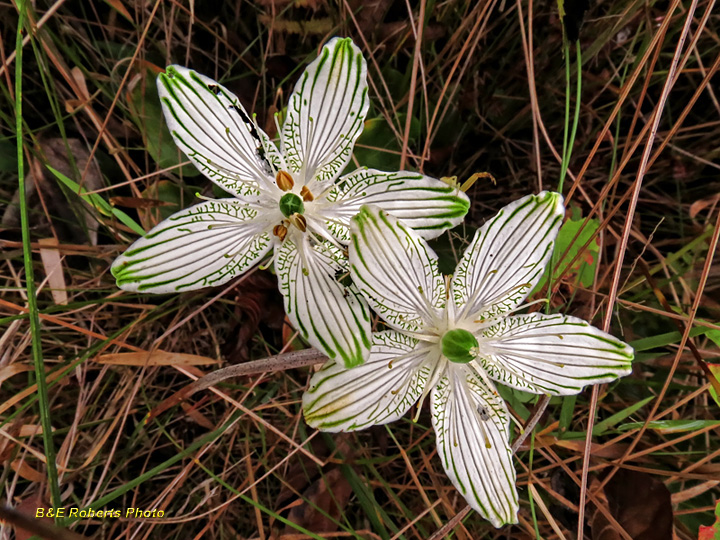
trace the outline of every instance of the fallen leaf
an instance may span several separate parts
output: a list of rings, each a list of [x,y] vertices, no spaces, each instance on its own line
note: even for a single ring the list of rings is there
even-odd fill
[[[6,366],[0,369],[0,385],[6,380],[15,375],[18,374],[34,370],[33,366],[25,364],[18,363],[14,363]]]
[[[231,328],[228,334],[234,337],[224,345],[222,353],[227,357],[229,363],[237,363],[249,361],[252,341],[263,325],[272,331],[265,334],[277,335],[277,330],[282,328],[284,337],[284,330],[290,326],[283,326],[285,315],[282,298],[278,290],[276,277],[268,272],[257,271],[238,283],[234,290],[235,298],[235,315],[234,320],[238,322]],[[282,345],[286,345],[284,339]]]
[[[150,352],[136,352],[105,354],[95,358],[95,361],[101,364],[112,365],[137,366],[179,366],[210,365],[219,364],[218,360],[202,356],[183,353],[179,353],[157,350]]]
[[[46,481],[46,476],[29,465],[27,463],[24,459],[17,459],[12,461],[10,465],[11,469],[18,473],[22,478],[31,482],[35,482],[40,483]]]
[[[68,300],[67,289],[64,277],[60,253],[57,247],[59,245],[57,239],[51,237],[38,239],[40,246],[40,254],[48,284],[54,301],[56,305],[67,305]]]
[[[330,533],[338,530],[337,524],[341,517],[352,493],[352,488],[340,468],[334,468],[319,478],[306,489],[290,510],[288,518],[293,523],[316,533]],[[293,535],[297,534],[297,529],[288,525],[280,538],[286,535]]]
[[[20,428],[18,435],[20,437],[27,437],[41,435],[43,431],[41,424],[23,424]],[[54,432],[56,430],[52,429],[50,430]]]
[[[89,152],[85,143],[77,139],[48,138],[39,140],[37,151],[39,158],[32,159],[26,179],[26,198],[29,208],[43,208],[40,204],[40,194],[52,219],[52,229],[56,231],[58,239],[64,243],[97,245],[97,236],[98,222],[95,208],[75,195],[65,193],[59,183],[52,175],[47,175],[47,165],[81,184],[88,192],[103,188],[103,179],[97,164],[94,159],[88,168]],[[17,191],[3,213],[1,223],[3,228],[20,228],[19,195]],[[47,236],[51,236],[47,221],[37,220],[33,226]],[[82,179],[78,176],[87,169],[87,173]]]
[[[714,523],[709,526],[700,526],[699,531],[698,540],[720,540],[720,501],[718,501],[715,511],[716,518]]]
[[[612,515],[633,540],[673,540],[673,510],[670,492],[662,482],[644,472],[621,469],[616,472],[598,495],[606,504]],[[591,518],[592,540],[618,540],[623,538],[604,515],[598,509]],[[601,482],[597,477],[594,481],[596,487]]]
[[[43,500],[39,493],[36,493],[22,500],[15,508],[17,512],[33,519],[36,519],[49,525],[53,525],[54,523],[53,519],[45,517],[40,518],[36,518],[37,508],[47,508],[50,506],[47,502]],[[18,526],[14,526],[15,536],[15,540],[28,540],[35,535],[34,533]]]
[[[187,416],[201,426],[209,430],[213,430],[216,426],[204,415],[197,410],[196,405],[191,405],[183,401],[180,405]]]
[[[284,515],[294,523],[298,524],[313,532],[329,533],[337,530],[336,524],[316,509],[313,505],[338,521],[352,491],[348,482],[336,465],[328,465],[320,471],[307,456],[297,453],[285,475],[285,481],[276,501],[277,513]],[[326,462],[333,453],[333,449],[329,447],[326,440],[319,436],[310,441],[309,448],[314,455]],[[345,456],[345,463],[352,462],[353,452],[348,434],[340,434],[334,439],[337,455]],[[286,526],[282,534],[277,537],[279,540],[286,536],[294,538],[298,531]],[[270,523],[271,529],[275,521],[271,519]]]
[[[701,211],[708,207],[716,205],[720,200],[720,192],[710,197],[703,199],[698,200],[691,204],[689,211],[689,216],[694,219]]]

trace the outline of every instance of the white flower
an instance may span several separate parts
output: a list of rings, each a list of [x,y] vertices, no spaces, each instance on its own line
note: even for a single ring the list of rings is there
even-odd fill
[[[362,130],[368,107],[366,64],[359,49],[348,38],[331,40],[302,74],[289,101],[278,149],[244,109],[236,96],[215,81],[186,68],[172,65],[157,79],[164,113],[176,144],[206,176],[234,197],[202,202],[169,217],[136,242],[111,266],[119,287],[126,290],[157,293],[180,292],[224,283],[262,262],[274,249],[275,266],[289,319],[311,344],[348,366],[362,363],[370,349],[370,313],[363,298],[340,283],[347,270],[346,246],[349,239],[349,221],[364,203],[378,205],[417,229],[428,239],[461,222],[470,204],[466,195],[439,180],[406,171],[389,173],[363,168],[339,177],[350,160],[356,138]]]
[[[574,317],[542,314],[513,315],[537,283],[547,263],[564,214],[561,195],[546,192],[511,203],[479,229],[449,281],[438,273],[437,257],[424,240],[403,223],[376,208],[363,207],[351,226],[350,270],[355,284],[391,329],[375,333],[369,360],[363,365],[348,370],[331,360],[312,379],[303,399],[304,414],[308,424],[327,431],[350,431],[395,421],[429,393],[433,425],[437,434],[438,452],[449,477],[471,506],[495,526],[517,522],[518,503],[509,440],[509,415],[490,378],[514,388],[540,394],[563,395],[579,393],[585,385],[610,381],[630,373],[633,350],[626,344]]]

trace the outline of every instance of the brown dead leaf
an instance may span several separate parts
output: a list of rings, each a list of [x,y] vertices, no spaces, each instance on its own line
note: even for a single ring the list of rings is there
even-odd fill
[[[605,446],[597,443],[592,443],[590,453],[592,458],[617,459],[624,456],[630,444],[624,443],[616,443],[609,446]],[[554,445],[573,451],[582,455],[585,450],[585,441],[581,440],[555,440]],[[634,459],[638,462],[648,462],[652,460],[642,457]]]
[[[24,499],[16,506],[15,510],[19,513],[47,524],[52,525],[54,522],[52,518],[42,517],[44,518],[36,518],[36,513],[38,508],[46,508],[50,506],[42,498],[38,492]],[[27,530],[17,526],[14,527],[16,540],[28,540],[34,535]]]
[[[302,497],[297,500],[291,509],[288,518],[292,522],[316,533],[326,533],[338,531],[338,522],[352,493],[352,488],[342,472],[340,468],[333,468],[314,482],[303,492]],[[287,525],[284,531],[280,536],[281,540],[283,536],[296,534],[297,530]]]
[[[45,475],[32,467],[23,459],[17,459],[12,461],[10,465],[11,469],[18,473],[22,478],[31,482],[35,482],[40,483],[45,481],[46,479]]]
[[[103,187],[103,180],[98,165],[94,160],[88,168],[89,152],[85,143],[78,139],[49,138],[40,140],[37,149],[40,158],[33,158],[26,180],[26,197],[29,207],[42,208],[41,201],[45,204],[52,219],[52,228],[62,243],[97,245],[97,237],[98,223],[95,209],[76,195],[64,193],[57,179],[45,168],[47,164],[81,185],[90,192]],[[3,228],[11,229],[20,227],[19,195],[17,191],[3,213],[0,223]],[[47,222],[37,219],[33,226],[46,236],[53,236]],[[78,177],[87,167],[87,174],[82,178]],[[74,159],[74,168],[70,156]]]
[[[599,499],[607,504],[608,508],[617,521],[634,540],[673,540],[673,511],[670,492],[664,484],[645,472],[619,469],[598,495]],[[593,540],[618,540],[622,538],[612,525],[600,511],[596,511],[590,520]],[[594,479],[595,490],[601,481]]]
[[[690,217],[694,218],[702,211],[706,208],[717,205],[720,200],[720,193],[704,199],[697,200],[690,206],[689,213]]]
[[[15,540],[28,540],[32,538],[42,538],[46,540],[82,540],[88,538],[68,530],[55,526],[52,518],[37,516],[38,509],[46,510],[50,507],[49,503],[36,493],[24,499],[14,508],[0,505],[0,521],[10,524],[15,534]]]
[[[95,358],[95,361],[101,364],[112,365],[137,366],[183,366],[212,365],[219,364],[218,360],[202,356],[190,354],[170,352],[159,350],[149,352],[136,352],[105,354]]]
[[[223,353],[231,364],[248,361],[250,357],[250,346],[253,338],[262,326],[266,326],[276,334],[278,329],[283,328],[283,322],[285,315],[282,298],[278,290],[276,278],[268,272],[256,271],[238,284],[235,289],[235,319],[240,322],[231,329],[228,335],[237,336],[223,347]]]
[[[337,521],[348,501],[352,491],[348,483],[337,466],[329,465],[320,472],[307,456],[299,453],[292,459],[290,467],[285,475],[285,481],[276,501],[277,512],[287,516],[292,522],[297,523],[314,532],[332,532],[337,530],[335,523],[323,515],[318,508]],[[344,456],[345,463],[352,463],[353,453],[349,436],[340,433],[335,439],[337,457]],[[309,442],[312,454],[323,460],[328,460],[333,455],[324,438],[316,437]],[[286,526],[283,533],[278,536],[278,540],[297,533],[297,531]],[[271,528],[275,520],[270,520]]]
[[[53,299],[56,305],[67,305],[68,300],[67,289],[63,272],[62,261],[59,250],[57,249],[58,241],[53,237],[48,238],[42,238],[37,241],[41,245],[40,252],[41,258],[47,279]]]
[[[4,384],[4,381],[17,374],[35,370],[32,366],[26,364],[18,363],[14,363],[0,368],[0,385]]]
[[[191,405],[183,401],[180,405],[187,416],[201,426],[209,430],[213,430],[216,426],[204,415],[198,411],[195,405]]]
[[[351,9],[356,15],[357,24],[360,31],[366,35],[370,35],[374,32],[376,32],[385,19],[386,15],[392,4],[392,0],[350,0],[349,4]]]
[[[76,92],[78,97],[86,102],[90,99],[90,94],[87,85],[86,79],[84,74],[82,70],[76,66],[71,69],[71,76],[75,83]]]
[[[42,435],[43,430],[41,424],[24,424],[20,426],[18,434],[19,437],[29,437],[38,435]],[[51,431],[55,431],[52,428]]]

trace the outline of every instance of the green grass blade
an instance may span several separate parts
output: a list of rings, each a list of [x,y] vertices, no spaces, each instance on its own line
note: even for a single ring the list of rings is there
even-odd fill
[[[140,235],[144,236],[146,231],[129,216],[124,212],[112,206],[99,195],[95,193],[89,193],[81,186],[69,178],[59,171],[48,165],[45,166],[66,186],[96,208],[103,214],[107,216],[113,216],[121,222]]]
[[[614,414],[602,421],[596,423],[593,429],[593,436],[598,436],[604,434],[607,430],[626,418],[633,414],[645,405],[654,399],[655,399],[655,396],[650,396]]]
[[[25,22],[26,6],[25,0],[18,0],[17,6],[19,15],[16,40],[15,79],[15,108],[18,172],[18,189],[20,208],[22,239],[29,318],[32,337],[32,352],[37,388],[40,417],[49,488],[53,506],[57,508],[61,503],[56,464],[56,456],[52,436],[49,402],[46,381],[41,338],[41,332],[34,279],[31,244],[24,172],[23,126],[22,107],[22,76],[23,26]]]

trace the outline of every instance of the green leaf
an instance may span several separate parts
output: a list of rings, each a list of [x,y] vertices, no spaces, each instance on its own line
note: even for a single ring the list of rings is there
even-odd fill
[[[664,347],[668,345],[678,343],[681,341],[682,335],[679,331],[674,331],[632,341],[630,345],[638,352],[649,350],[656,348]],[[695,327],[690,332],[689,337],[694,337],[706,334],[711,330],[705,327]]]
[[[132,118],[141,133],[147,150],[160,168],[164,169],[176,166],[187,161],[187,159],[175,144],[163,118],[161,105],[152,71],[146,70],[144,78],[136,84],[128,94],[128,104]],[[186,165],[179,169],[183,175],[187,177],[199,176],[200,172],[194,165]]]
[[[401,146],[395,134],[383,116],[365,120],[363,131],[355,143],[354,154],[360,165],[384,171],[399,170]],[[411,127],[409,137],[411,141],[417,138],[420,132],[420,121],[414,116],[411,121]],[[406,115],[399,113],[398,118],[400,125],[404,126]],[[345,173],[355,169],[352,162]]]
[[[139,235],[145,235],[145,230],[124,212],[112,206],[97,193],[89,193],[82,187],[62,173],[48,165],[45,166],[67,187],[97,209],[102,214],[106,216],[113,216]]]
[[[720,421],[716,420],[698,420],[684,419],[682,420],[666,420],[652,421],[648,423],[648,429],[656,430],[661,433],[678,433],[699,430],[709,427],[716,426],[720,426]],[[633,422],[619,426],[618,431],[626,431],[641,428],[645,422]]]
[[[626,418],[633,414],[648,403],[653,400],[655,396],[650,396],[612,415],[604,420],[597,423],[593,429],[593,436],[598,436],[604,434],[607,430]]]
[[[572,264],[570,264],[586,243],[599,228],[600,222],[594,219],[586,220],[582,218],[570,220],[563,224],[556,241],[552,262],[553,274],[553,282],[563,276],[570,279],[584,287],[592,286],[598,261],[599,246],[597,238],[593,239],[588,246]],[[576,236],[586,222],[587,223],[577,237]],[[560,261],[560,257],[567,251],[566,255]]]

